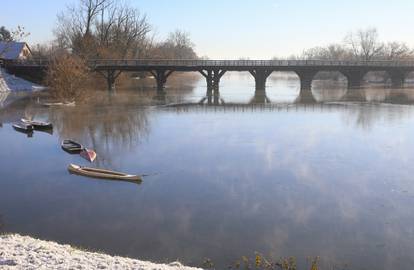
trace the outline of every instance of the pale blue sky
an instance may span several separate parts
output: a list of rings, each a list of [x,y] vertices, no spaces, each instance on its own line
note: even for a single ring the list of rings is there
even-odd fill
[[[414,47],[414,0],[408,0],[317,0],[311,1],[277,0],[139,0],[128,1],[147,15],[157,34],[157,39],[162,39],[171,31],[178,28],[189,32],[194,43],[198,54],[208,56],[212,59],[236,59],[240,57],[248,57],[252,59],[267,59],[273,56],[284,56],[301,53],[305,48],[323,45],[332,42],[341,42],[347,33],[360,28],[377,27],[382,40],[387,41],[393,40],[404,41]],[[0,0],[1,6],[0,25],[4,25],[9,28],[14,28],[18,25],[24,26],[31,34],[27,41],[31,44],[45,42],[53,39],[53,30],[57,13],[63,10],[68,3],[76,2],[78,0]]]

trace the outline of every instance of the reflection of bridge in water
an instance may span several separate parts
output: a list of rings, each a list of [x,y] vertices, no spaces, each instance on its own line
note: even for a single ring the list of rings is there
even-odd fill
[[[168,104],[163,107],[166,110],[178,113],[243,113],[279,112],[282,113],[289,112],[330,113],[343,112],[342,116],[345,120],[350,122],[361,128],[368,128],[378,121],[386,120],[392,122],[401,120],[402,118],[411,116],[414,111],[414,99],[402,93],[387,96],[381,102],[369,102],[362,93],[362,91],[351,91],[344,95],[341,100],[335,101],[326,101],[319,102],[314,99],[312,103],[308,101],[304,102],[306,96],[300,96],[293,102],[273,102],[268,103],[268,99],[263,100],[262,98],[253,97],[250,101],[245,103],[235,102],[226,102],[223,98],[216,99],[212,99],[210,104],[207,98],[200,99],[200,102]],[[394,105],[410,105],[408,106],[392,106]],[[261,102],[257,103],[258,99]]]
[[[374,103],[397,104],[404,105],[414,105],[414,90],[404,89],[383,89],[367,88],[365,89],[318,89],[325,93],[329,93],[325,95],[320,93],[313,93],[319,90],[310,90],[300,89],[298,96],[291,102],[283,102],[273,101],[268,96],[265,89],[256,89],[253,96],[246,102],[238,102],[238,103],[227,101],[221,95],[206,95],[196,102],[189,103],[169,104],[172,106],[180,106],[201,105],[210,106],[245,107],[254,106],[258,107],[262,106],[271,108],[280,106],[305,105],[312,105],[323,106],[328,104],[341,103],[342,105],[348,103],[363,103],[367,102]],[[167,96],[166,92],[157,92],[154,98],[159,105],[168,105]]]

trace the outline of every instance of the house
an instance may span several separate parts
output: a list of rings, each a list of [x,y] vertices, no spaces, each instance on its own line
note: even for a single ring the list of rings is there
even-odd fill
[[[15,41],[8,42],[0,41],[0,60],[14,60],[19,59],[23,60],[31,57],[31,51],[27,43],[23,42],[13,42]]]

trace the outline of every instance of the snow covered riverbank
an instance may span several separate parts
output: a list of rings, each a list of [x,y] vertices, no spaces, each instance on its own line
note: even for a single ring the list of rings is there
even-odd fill
[[[6,72],[5,70],[0,68],[0,92],[5,92],[26,91],[36,91],[44,89],[45,88],[41,86],[31,82],[15,76]]]
[[[186,267],[177,262],[166,264],[159,264],[127,258],[119,257],[115,257],[103,254],[83,251],[73,248],[68,245],[62,245],[52,242],[44,241],[25,236],[15,235],[2,235],[0,238],[0,269],[126,269],[149,270],[195,270],[200,268]]]

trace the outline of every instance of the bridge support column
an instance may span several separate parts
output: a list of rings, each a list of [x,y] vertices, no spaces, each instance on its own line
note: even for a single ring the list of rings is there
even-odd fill
[[[167,78],[174,72],[171,70],[157,70],[153,71],[150,71],[150,72],[154,77],[156,81],[157,87],[157,92],[163,92],[165,87],[165,83],[167,82]]]
[[[341,71],[342,74],[347,78],[348,84],[348,88],[350,89],[354,89],[361,88],[364,76],[365,76],[367,72],[368,71],[356,69],[358,70],[351,70]]]
[[[250,101],[249,103],[252,104],[270,104],[271,102],[271,100],[267,97],[266,90],[267,89],[261,88],[263,89],[257,88],[253,97]]]
[[[261,69],[257,69],[255,70],[249,70],[250,74],[254,77],[256,85],[256,90],[262,90],[266,88],[266,81],[269,76],[273,71],[274,70]]]
[[[221,77],[225,74],[226,70],[214,69],[212,70],[200,70],[199,72],[206,78],[207,86],[207,97],[211,97],[213,94],[215,98],[219,96],[219,85]]]
[[[206,96],[207,96],[210,100],[212,96],[213,86],[213,71],[211,70],[207,70],[205,71],[203,70],[198,71],[206,78],[207,88]]]
[[[312,82],[314,77],[317,73],[319,71],[311,70],[295,70],[296,74],[299,76],[300,82],[300,89],[303,90],[311,90]]]
[[[393,71],[388,71],[389,76],[390,75],[392,87],[395,88],[403,88],[405,81],[405,80],[407,73],[406,71],[392,70]]]
[[[300,89],[299,95],[298,96],[295,100],[295,103],[308,104],[318,103],[317,102],[315,98],[312,93],[311,89]]]

